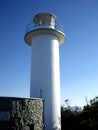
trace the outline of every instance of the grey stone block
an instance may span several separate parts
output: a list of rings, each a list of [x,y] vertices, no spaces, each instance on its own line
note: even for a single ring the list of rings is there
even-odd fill
[[[42,99],[38,99],[24,98],[5,97],[0,97],[0,112],[4,112],[3,113],[2,117],[0,117],[1,121],[0,121],[0,130],[28,130],[43,130],[43,101]],[[7,117],[5,117],[5,121],[4,120],[3,116],[4,116],[5,116],[5,112],[10,112],[10,116],[9,121]],[[2,124],[1,122],[2,122],[6,124]],[[9,129],[8,128],[9,125]]]

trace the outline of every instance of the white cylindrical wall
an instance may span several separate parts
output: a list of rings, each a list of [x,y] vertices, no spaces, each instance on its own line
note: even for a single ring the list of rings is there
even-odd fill
[[[60,112],[60,79],[59,62],[59,42],[56,36],[52,36],[51,34],[39,34],[41,35],[36,35],[36,36],[32,38],[32,49],[31,66],[31,74],[30,91],[30,97],[41,98],[45,99],[44,100],[44,129],[47,130],[61,130],[60,117],[61,119]]]

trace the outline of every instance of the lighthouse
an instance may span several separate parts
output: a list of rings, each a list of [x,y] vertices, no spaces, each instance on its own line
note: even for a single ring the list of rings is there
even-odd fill
[[[44,101],[44,130],[61,130],[61,119],[60,100],[60,75],[59,56],[59,46],[64,43],[64,42],[66,38],[63,32],[58,29],[57,26],[57,19],[55,15],[50,13],[38,13],[40,14],[36,14],[33,19],[33,22],[27,26],[26,34],[25,34],[24,38],[26,43],[31,46],[31,66],[30,93],[30,97],[33,98],[42,98]]]

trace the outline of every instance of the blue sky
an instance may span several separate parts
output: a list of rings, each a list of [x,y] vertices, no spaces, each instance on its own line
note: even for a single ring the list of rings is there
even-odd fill
[[[30,66],[31,50],[30,46],[27,46],[24,41],[25,29],[28,24],[32,22],[32,19],[34,15],[40,12],[50,12],[56,15],[58,19],[58,23],[63,25],[63,29],[65,34],[66,34],[67,38],[66,42],[60,46],[60,57],[61,91],[61,104],[65,104],[64,103],[65,98],[70,100],[70,105],[77,105],[81,106],[86,104],[85,100],[87,97],[88,101],[98,95],[98,0],[51,0],[53,1],[47,0],[9,0],[11,1],[6,0],[2,0],[0,3],[0,96],[6,96],[25,97],[29,97],[30,79]]]

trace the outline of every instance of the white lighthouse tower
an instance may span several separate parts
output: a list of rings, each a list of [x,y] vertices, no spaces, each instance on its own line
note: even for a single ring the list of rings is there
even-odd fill
[[[30,97],[37,98],[42,98],[44,101],[44,130],[61,130],[61,124],[60,100],[60,76],[59,57],[59,44],[60,46],[63,42],[64,44],[65,37],[64,33],[57,29],[56,26],[56,20],[57,20],[55,15],[48,13],[38,13],[33,19],[33,27],[31,23],[27,28],[27,31],[25,37],[24,36],[25,41],[29,46],[30,44],[32,49],[31,64],[31,72],[30,91]]]

